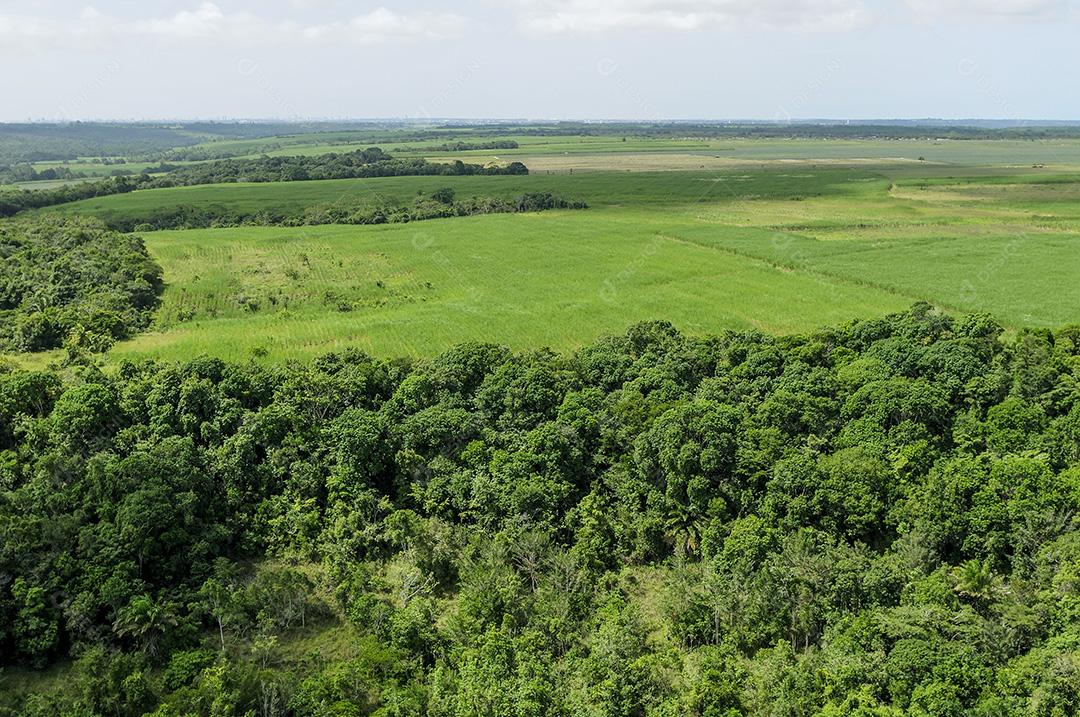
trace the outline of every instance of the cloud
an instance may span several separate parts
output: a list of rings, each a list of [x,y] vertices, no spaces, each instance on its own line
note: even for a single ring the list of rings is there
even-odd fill
[[[1055,16],[1065,16],[1076,11],[1079,4],[1077,0],[904,0],[912,10],[925,14],[942,15],[957,15],[975,18],[1001,17],[1030,18],[1041,18]]]
[[[754,27],[808,30],[843,30],[858,26],[866,19],[867,12],[861,0],[517,0],[520,24],[527,30],[540,33],[594,33],[617,30],[670,31],[691,31],[712,28],[733,28]]]
[[[213,2],[204,2],[196,7],[167,16],[144,19],[130,19],[106,16],[92,8],[87,8],[73,21],[22,15],[0,15],[0,46],[24,44],[70,45],[75,47],[98,46],[127,39],[147,38],[179,44],[226,42],[239,45],[368,45],[384,42],[443,37],[460,34],[466,23],[462,17],[448,13],[421,12],[402,14],[384,8],[336,22],[307,25],[288,20],[275,20],[244,12],[226,12]]]

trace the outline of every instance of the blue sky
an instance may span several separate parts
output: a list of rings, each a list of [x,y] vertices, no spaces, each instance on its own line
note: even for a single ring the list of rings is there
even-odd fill
[[[439,117],[552,118],[802,118],[963,117],[1080,119],[1080,96],[1074,82],[1080,67],[1080,0],[487,0],[436,3],[348,0],[171,0],[167,2],[38,0],[34,2],[0,0],[0,61],[4,68],[0,120],[65,119]]]

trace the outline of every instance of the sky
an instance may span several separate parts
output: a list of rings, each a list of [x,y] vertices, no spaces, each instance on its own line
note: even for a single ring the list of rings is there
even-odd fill
[[[0,121],[102,119],[342,119],[346,118],[681,119],[913,118],[1080,119],[1080,96],[1075,85],[1080,68],[1080,0],[511,0],[377,1],[355,0],[0,0]]]

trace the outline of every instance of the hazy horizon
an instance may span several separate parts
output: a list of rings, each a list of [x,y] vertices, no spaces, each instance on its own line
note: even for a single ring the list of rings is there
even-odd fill
[[[142,4],[127,0],[45,0],[32,4],[0,0],[0,58],[11,68],[0,121],[104,119],[130,121],[187,118],[395,118],[616,118],[634,121],[716,118],[750,118],[785,121],[795,118],[1066,118],[1080,117],[1080,96],[1059,90],[1061,76],[1075,66],[1079,0],[590,0],[407,2],[354,2],[343,0],[172,0]]]
[[[703,124],[794,125],[844,125],[886,126],[894,122],[905,126],[942,127],[962,127],[987,126],[1007,128],[1067,126],[1080,126],[1080,118],[1029,118],[1005,119],[989,117],[796,117],[783,121],[749,117],[661,117],[644,120],[624,117],[478,117],[456,116],[421,118],[402,116],[357,117],[345,116],[340,117],[320,116],[303,117],[211,116],[162,116],[158,117],[85,117],[65,119],[33,118],[2,120],[0,124],[61,124],[84,123],[90,124],[229,123],[274,124],[369,123],[406,124],[445,123],[484,124],[538,124],[546,122],[596,124]]]

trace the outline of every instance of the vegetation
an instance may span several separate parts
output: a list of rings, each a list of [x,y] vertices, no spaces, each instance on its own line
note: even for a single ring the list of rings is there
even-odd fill
[[[1080,129],[1068,123],[1023,124],[889,121],[863,124],[687,122],[620,123],[568,122],[511,124],[501,123],[464,125],[397,122],[329,122],[283,123],[258,122],[130,123],[0,124],[0,182],[43,180],[140,172],[143,167],[176,162],[201,162],[266,154],[299,154],[349,151],[352,147],[376,145],[404,152],[477,152],[497,149],[514,153],[540,149],[555,152],[558,145],[589,144],[594,151],[670,150],[685,147],[726,151],[730,143],[779,144],[788,152],[793,140],[855,142],[867,147],[878,143],[890,148],[884,157],[895,157],[898,142],[941,143],[957,140],[981,145],[983,151],[993,144],[1071,141],[1080,137]],[[872,156],[860,152],[851,156]]]
[[[239,182],[281,182],[329,179],[414,176],[526,175],[529,170],[518,161],[505,166],[483,166],[456,161],[451,163],[430,163],[423,159],[396,160],[375,147],[344,154],[332,153],[314,156],[272,157],[244,160],[228,160],[178,167],[161,177],[144,174],[136,178],[118,177],[113,179],[59,187],[51,190],[0,192],[0,217],[15,215],[21,211],[65,204],[87,198],[127,193],[135,190]]]
[[[83,157],[109,157],[157,154],[206,142],[224,144],[230,141],[262,142],[266,138],[299,133],[317,133],[326,136],[341,136],[333,134],[361,131],[363,137],[387,128],[379,123],[343,123],[339,122],[295,123],[254,122],[122,123],[71,122],[67,123],[42,123],[0,124],[0,164],[44,160],[73,160]]]
[[[0,166],[0,184],[14,184],[14,183],[81,179],[87,176],[66,166],[52,167],[39,171],[31,164],[18,164],[13,166]]]
[[[86,156],[112,156],[167,149],[186,144],[195,144],[209,138],[181,132],[169,127],[149,124],[116,124],[75,122],[62,124],[0,124],[0,164],[60,159],[73,159]]]
[[[372,143],[386,136],[392,141],[445,139],[467,141],[471,137],[493,137],[492,142],[508,134],[524,134],[533,136],[619,134],[650,136],[816,136],[855,137],[878,136],[952,136],[966,138],[986,138],[1076,136],[1076,128],[1062,122],[1060,126],[979,126],[937,123],[894,123],[860,124],[783,123],[679,122],[630,123],[563,122],[514,124],[498,123],[471,125],[412,125],[402,122],[248,122],[124,123],[71,122],[63,123],[0,124],[0,163],[85,157],[128,156],[156,154],[163,158],[180,159],[185,148],[201,145],[219,145],[223,149],[238,143],[264,147],[271,142],[283,147],[312,141],[341,140]],[[173,149],[171,157],[163,155]]]
[[[394,224],[433,219],[501,213],[532,212],[556,209],[585,209],[586,203],[566,200],[548,193],[526,193],[511,199],[496,197],[474,197],[458,200],[452,188],[444,187],[433,191],[430,197],[419,194],[409,204],[383,197],[355,200],[347,198],[331,203],[311,205],[295,213],[261,211],[251,214],[221,205],[198,207],[190,205],[176,205],[135,219],[113,218],[106,221],[115,230],[142,232],[169,229],[215,228],[245,226],[308,226],[334,224],[361,225]]]
[[[129,337],[149,324],[163,287],[161,267],[149,256],[141,239],[114,233],[95,220],[57,219],[36,222],[0,224],[0,348],[11,351],[40,351],[66,345],[75,350],[104,351],[116,340]]]
[[[437,145],[416,145],[397,148],[395,152],[458,152],[480,150],[503,149],[518,149],[520,146],[517,141],[509,139],[480,142],[467,142],[463,141],[447,142]]]
[[[541,192],[588,204],[588,211],[464,217],[404,226],[247,227],[147,234],[147,247],[170,277],[155,330],[115,346],[110,355],[188,359],[207,353],[222,357],[259,356],[261,360],[304,359],[348,345],[360,345],[375,356],[431,356],[465,340],[495,341],[519,350],[543,345],[569,351],[635,321],[660,317],[689,332],[704,333],[733,328],[785,333],[896,311],[919,299],[957,311],[991,310],[1010,330],[1075,322],[1080,293],[1074,270],[1080,262],[1080,188],[1076,174],[1011,169],[961,177],[923,167],[904,169],[900,178],[882,176],[888,169],[815,167],[808,163],[707,172],[606,172],[520,176],[398,177],[320,182],[211,185],[135,192],[59,206],[56,211],[97,216],[112,226],[132,228],[180,206],[215,216],[303,215],[313,207],[411,206],[419,191],[429,197],[443,187],[453,188],[457,197],[506,198]]]
[[[380,361],[350,350],[311,363],[262,368],[213,360],[127,364],[111,375],[86,366],[68,375],[16,372],[0,378],[0,547],[0,656],[16,670],[3,678],[5,714],[216,715],[428,714],[433,715],[1070,715],[1077,710],[1080,459],[1080,329],[1022,332],[1011,339],[985,314],[954,319],[921,304],[909,312],[784,338],[746,331],[691,339],[656,321],[566,355],[470,343],[418,364]],[[21,670],[71,659],[63,680],[20,691]]]
[[[405,176],[520,175],[528,173],[527,167],[517,161],[505,166],[483,166],[456,161],[451,163],[431,163],[419,158],[402,160],[393,158],[376,147],[339,154],[305,155],[225,160],[182,167],[162,177],[149,180],[144,186],[148,188],[184,186],[230,182],[272,182]]]
[[[115,195],[133,191],[138,187],[134,181],[125,176],[105,180],[64,185],[56,188],[39,190],[0,190],[0,217],[10,217],[27,210],[60,205],[78,201],[88,198]]]
[[[0,215],[47,207],[0,223],[0,436],[0,717],[602,716],[665,717],[1065,717],[1080,713],[1080,328],[1075,328],[1080,254],[1080,146],[1067,127],[725,125],[717,123],[468,125],[134,125],[129,137],[106,126],[32,126],[0,149],[11,178],[84,184],[0,193]],[[497,151],[500,163],[519,158],[532,169],[483,167]]]
[[[829,280],[681,241],[677,234],[658,237],[663,222],[651,223],[637,213],[623,217],[591,206],[588,210],[464,217],[419,223],[372,226],[257,227],[154,232],[143,235],[169,279],[153,330],[116,345],[108,354],[112,363],[127,357],[193,358],[205,354],[221,357],[251,357],[262,361],[307,360],[333,349],[356,345],[377,356],[431,356],[463,341],[498,341],[517,349],[544,346],[573,349],[627,324],[657,314],[694,333],[756,327],[785,332],[899,309],[911,303],[906,297],[855,283]]]

